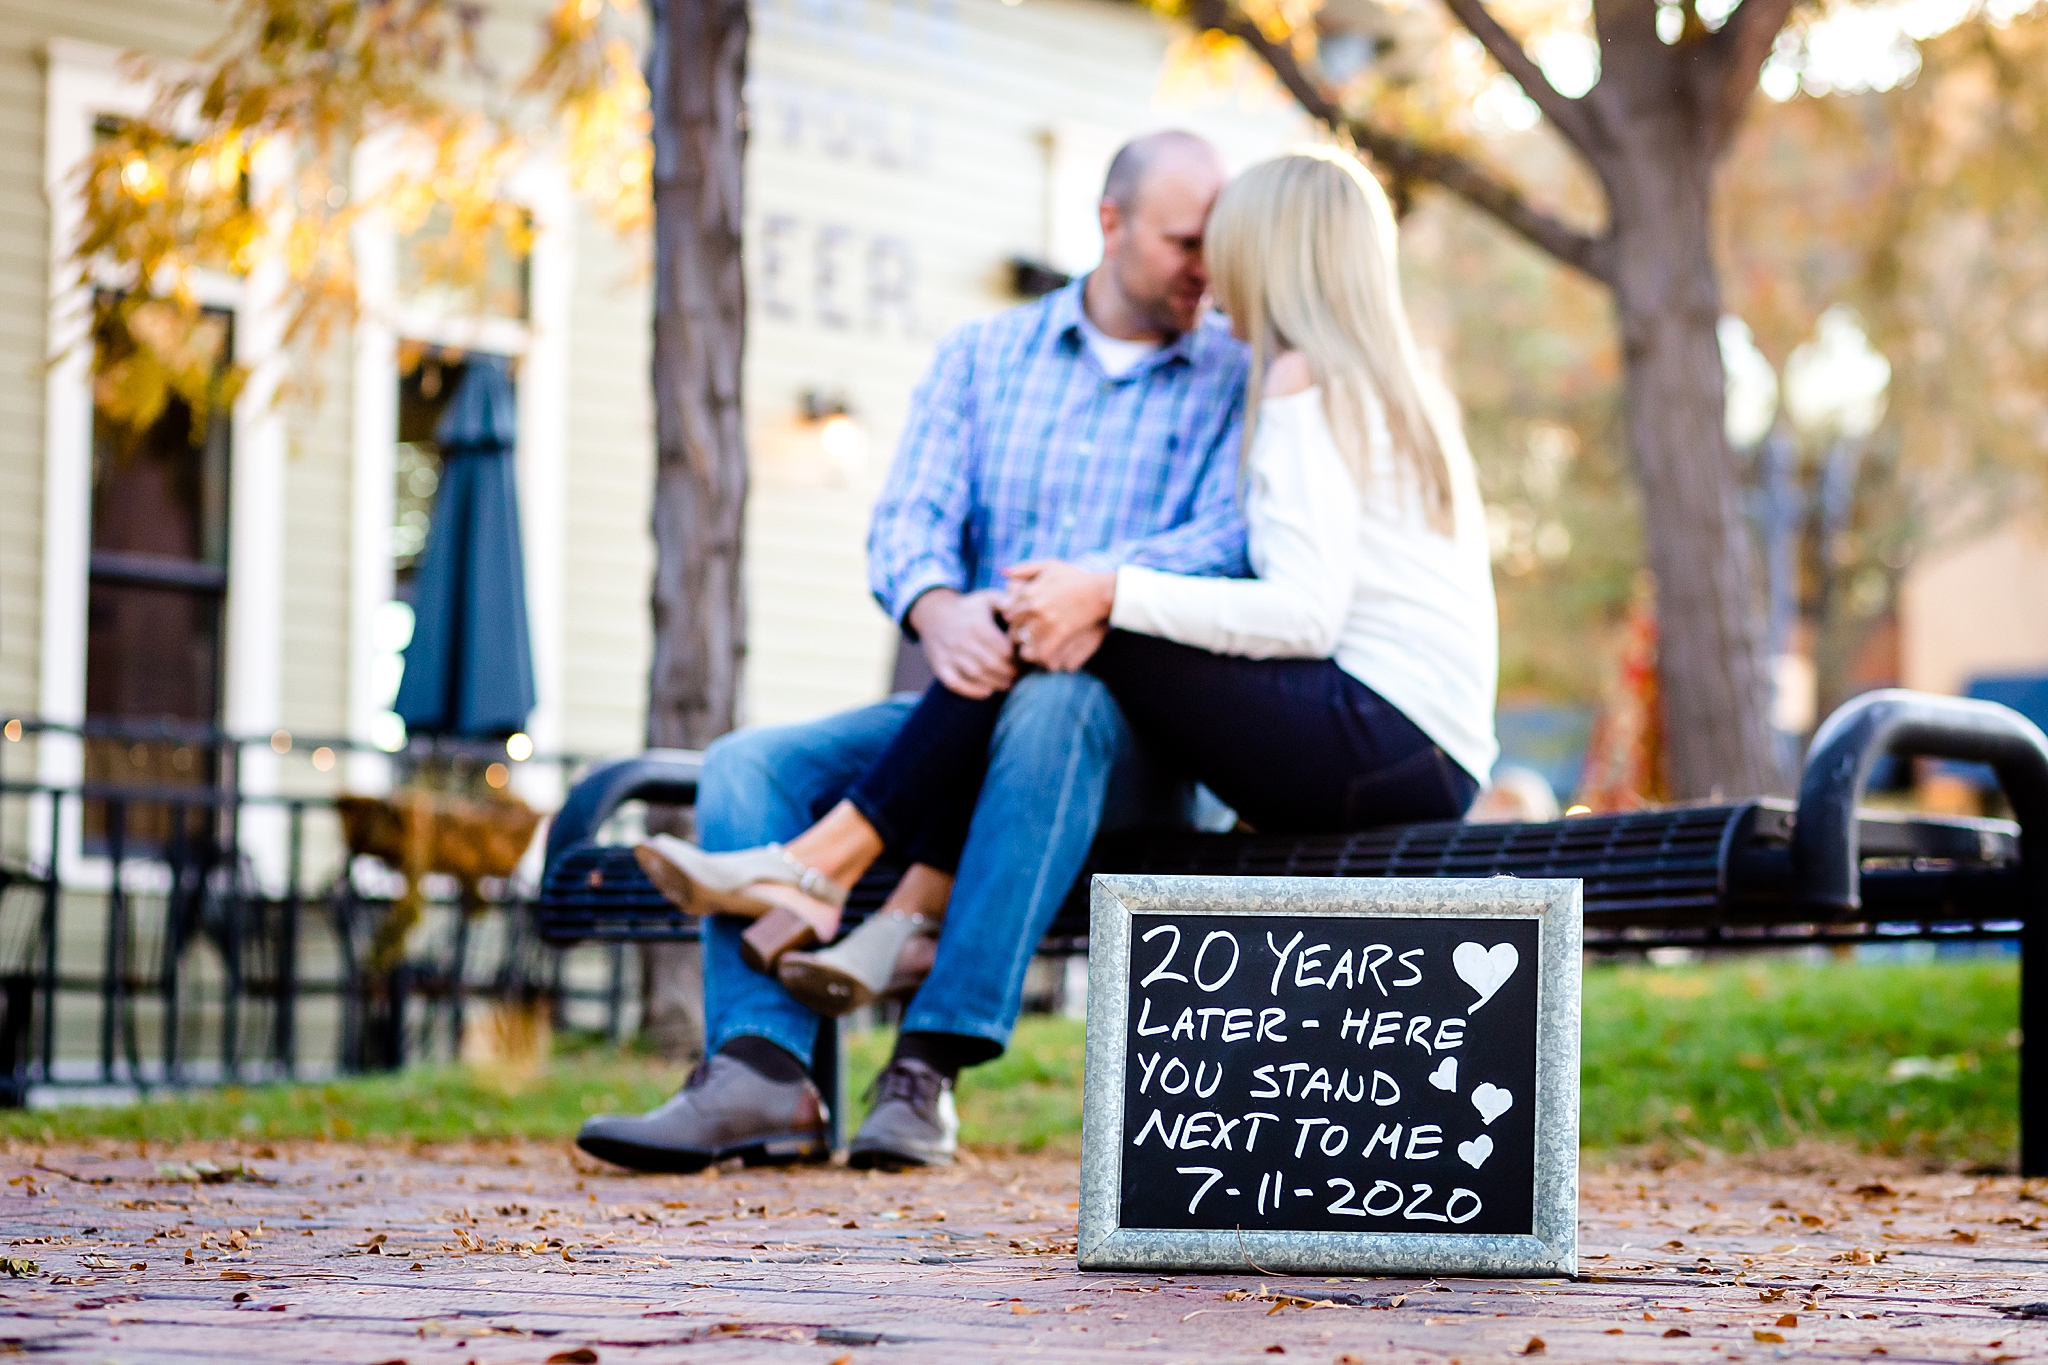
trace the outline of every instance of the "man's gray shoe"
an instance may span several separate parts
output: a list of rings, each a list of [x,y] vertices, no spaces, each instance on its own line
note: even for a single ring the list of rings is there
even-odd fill
[[[682,1089],[664,1105],[642,1116],[600,1115],[583,1123],[576,1144],[590,1155],[637,1171],[691,1173],[735,1155],[749,1166],[829,1159],[825,1104],[808,1077],[788,1082],[773,1081],[734,1058],[715,1054],[694,1071]]]
[[[849,1148],[849,1165],[857,1169],[887,1168],[951,1164],[957,1144],[958,1123],[951,1083],[935,1069],[916,1059],[899,1059],[892,1061],[875,1082],[875,1104]]]

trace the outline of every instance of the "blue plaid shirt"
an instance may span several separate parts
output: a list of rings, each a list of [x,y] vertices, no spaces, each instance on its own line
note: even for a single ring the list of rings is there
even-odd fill
[[[913,397],[910,419],[873,516],[868,546],[871,589],[879,603],[899,624],[920,594],[939,586],[967,592],[1000,584],[1003,568],[1050,557],[1101,571],[1128,563],[1194,576],[1249,576],[1236,484],[1247,353],[1213,316],[1116,379],[1106,375],[1081,337],[1082,279],[1033,303],[964,325],[941,343],[932,368]]]

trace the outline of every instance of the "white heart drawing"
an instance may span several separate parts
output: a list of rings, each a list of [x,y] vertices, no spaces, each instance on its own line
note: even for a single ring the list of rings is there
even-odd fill
[[[1491,1155],[1494,1149],[1494,1145],[1489,1135],[1482,1134],[1473,1140],[1459,1143],[1456,1150],[1458,1157],[1475,1170],[1479,1169]]]
[[[1429,1083],[1439,1090],[1455,1093],[1457,1085],[1457,1058],[1446,1056],[1428,1077]]]
[[[1519,963],[1518,950],[1510,943],[1497,944],[1489,950],[1476,942],[1465,942],[1457,946],[1452,955],[1453,965],[1457,975],[1480,994],[1468,1012],[1477,1012],[1513,974]]]
[[[1513,1096],[1509,1091],[1489,1083],[1482,1083],[1471,1093],[1471,1102],[1480,1114],[1484,1122],[1489,1125],[1513,1105]]]

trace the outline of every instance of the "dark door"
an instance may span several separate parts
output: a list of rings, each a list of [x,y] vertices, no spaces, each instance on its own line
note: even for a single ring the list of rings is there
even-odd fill
[[[224,410],[199,421],[191,405],[174,393],[152,422],[126,424],[95,409],[86,685],[86,781],[157,789],[212,788],[231,777],[218,744],[210,741],[221,720],[229,513],[229,416]],[[142,852],[173,836],[174,800],[124,804],[122,836],[128,852]],[[224,361],[231,352],[231,315],[208,312],[196,342]],[[85,833],[89,847],[104,851],[110,830],[110,804],[98,800],[87,805]],[[95,355],[100,379],[116,352],[103,337]],[[194,809],[193,830],[207,827]]]

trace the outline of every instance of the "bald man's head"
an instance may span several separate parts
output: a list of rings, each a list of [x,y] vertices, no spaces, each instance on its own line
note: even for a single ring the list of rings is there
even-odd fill
[[[1102,197],[1128,212],[1135,207],[1143,182],[1156,170],[1168,163],[1179,162],[1212,169],[1220,176],[1222,172],[1221,158],[1210,143],[1196,134],[1180,130],[1162,130],[1127,142],[1114,156],[1106,174]]]
[[[1099,302],[1113,316],[1093,319],[1107,331],[1118,321],[1139,335],[1169,336],[1189,330],[1197,321],[1208,282],[1201,251],[1203,229],[1210,209],[1227,176],[1220,157],[1212,145],[1193,133],[1169,129],[1139,138],[1119,149],[1108,170],[1099,212],[1104,239],[1103,276],[1116,297],[1088,298],[1092,317]]]

